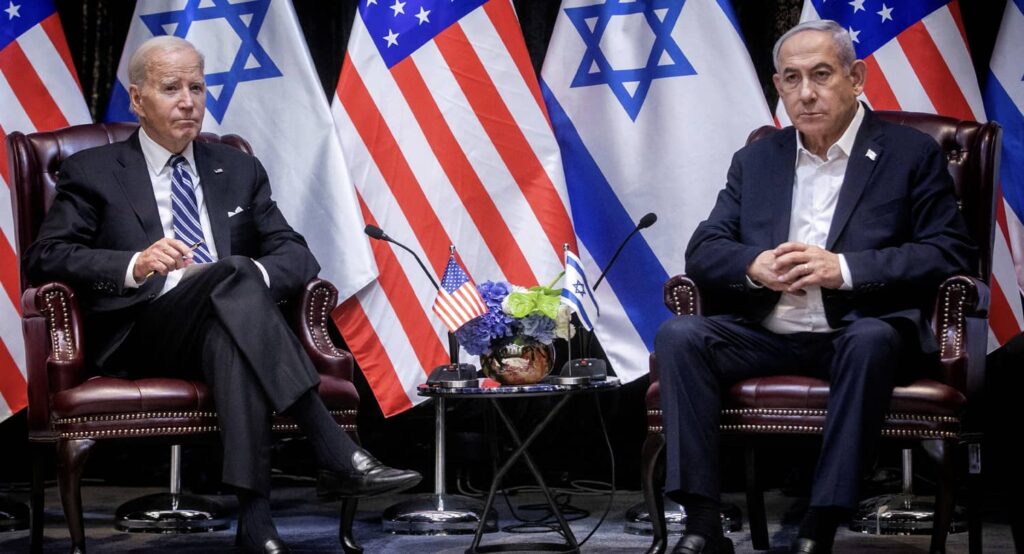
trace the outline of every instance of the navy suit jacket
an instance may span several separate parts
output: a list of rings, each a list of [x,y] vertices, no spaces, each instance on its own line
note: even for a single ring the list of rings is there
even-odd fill
[[[164,237],[152,186],[137,132],[125,141],[85,150],[67,159],[62,166],[54,200],[33,243],[26,252],[22,267],[31,283],[59,280],[70,284],[75,290],[86,316],[85,331],[90,361],[100,364],[128,334],[137,311],[156,298],[166,278],[156,274],[137,289],[123,287],[126,271],[132,256]],[[302,237],[290,227],[272,199],[266,171],[255,157],[223,144],[194,142],[194,157],[210,220],[214,242],[220,258],[239,254],[259,261],[268,272],[272,297],[279,301],[293,296],[319,272],[319,266]],[[240,206],[243,211],[229,217]]]
[[[906,320],[915,326],[923,352],[935,351],[936,341],[926,322],[938,285],[951,274],[976,274],[976,252],[958,208],[945,158],[932,137],[911,128],[883,122],[868,109],[854,143],[825,247],[829,251],[844,254],[851,273],[853,291],[822,290],[828,324],[837,329],[862,316]],[[725,189],[720,192],[709,218],[698,226],[686,251],[687,272],[701,288],[707,314],[728,313],[749,321],[762,321],[781,297],[779,292],[748,287],[745,270],[761,252],[788,241],[797,145],[795,128],[789,127],[762,140],[753,142],[734,154]]]

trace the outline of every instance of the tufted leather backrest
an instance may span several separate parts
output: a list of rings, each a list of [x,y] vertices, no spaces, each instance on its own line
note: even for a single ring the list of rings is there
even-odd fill
[[[884,121],[910,126],[933,137],[947,158],[949,171],[953,179],[957,198],[972,238],[979,249],[979,265],[977,277],[988,283],[991,270],[993,235],[995,229],[996,197],[994,193],[998,172],[1001,129],[997,122],[980,123],[931,114],[893,111],[877,111],[873,113]],[[748,143],[771,135],[779,131],[775,126],[764,126],[752,132],[748,138]]]
[[[96,123],[69,127],[55,131],[26,134],[15,132],[8,135],[7,140],[11,194],[18,256],[22,258],[26,249],[34,241],[46,212],[53,201],[60,168],[64,160],[82,150],[125,140],[139,127],[134,123]],[[205,142],[222,142],[251,154],[252,150],[247,141],[236,135],[220,136],[203,132],[198,140]],[[22,274],[21,286],[24,291],[27,285]]]

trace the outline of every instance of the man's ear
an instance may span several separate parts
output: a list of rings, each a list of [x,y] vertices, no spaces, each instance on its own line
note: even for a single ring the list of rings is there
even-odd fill
[[[130,111],[138,116],[141,115],[141,92],[138,86],[134,84],[129,84],[128,92],[130,103]]]
[[[864,61],[858,59],[851,65],[850,72],[850,76],[852,81],[855,94],[859,96],[863,91],[866,80],[867,67]]]

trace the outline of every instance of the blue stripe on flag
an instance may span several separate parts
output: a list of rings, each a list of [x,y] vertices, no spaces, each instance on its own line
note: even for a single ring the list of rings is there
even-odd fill
[[[604,267],[611,258],[618,245],[635,227],[635,223],[629,215],[583,142],[573,124],[542,78],[540,85],[562,153],[563,164],[576,233],[599,266]],[[662,288],[668,276],[666,271],[642,235],[634,237],[606,278],[614,290],[629,319],[649,350],[653,350],[653,343],[658,327],[669,315],[662,302]]]
[[[1013,0],[1016,5],[1021,12],[1024,12],[1024,0]]]
[[[104,118],[104,122],[137,122],[137,118],[130,110],[130,102],[128,92],[120,81],[115,81],[111,91],[111,95]]]
[[[720,7],[733,26],[737,34],[742,40],[744,36],[741,29],[730,0],[717,0]]]
[[[575,308],[575,312],[581,320],[585,328],[589,330],[593,328],[593,325],[588,316],[585,309],[576,296],[568,293],[564,288],[561,293],[561,297],[570,301]]]
[[[1022,107],[1016,106],[996,76],[990,70],[986,87],[983,95],[986,112],[991,120],[998,121],[1003,127],[1002,157],[999,176],[1004,197],[1019,219],[1024,221],[1024,174],[1021,170],[1024,166],[1024,115],[1021,111]]]

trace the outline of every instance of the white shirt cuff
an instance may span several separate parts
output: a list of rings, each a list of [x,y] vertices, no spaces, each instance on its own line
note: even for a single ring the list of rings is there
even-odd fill
[[[843,280],[843,283],[839,290],[853,290],[853,284],[850,270],[844,255],[842,254],[838,254],[840,268]]]
[[[138,252],[133,255],[130,261],[127,268],[124,281],[124,288],[134,289],[139,287],[145,282],[144,278],[142,282],[136,282],[133,274],[133,270],[137,260],[141,253],[142,252]]]
[[[262,264],[256,260],[252,259],[253,262],[260,271],[263,277],[265,283],[268,288],[270,287],[269,276],[266,270]]]
[[[748,276],[750,275],[745,275],[746,280],[747,282],[747,286],[750,288],[759,289],[764,288],[764,285],[753,280]]]

